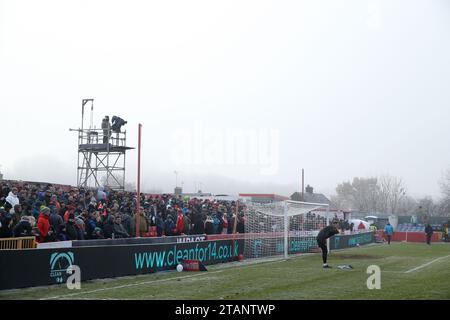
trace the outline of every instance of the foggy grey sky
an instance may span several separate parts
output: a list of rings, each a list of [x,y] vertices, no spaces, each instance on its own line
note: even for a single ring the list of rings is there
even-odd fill
[[[414,0],[296,1],[46,1],[0,0],[0,112],[2,136],[0,162],[5,178],[76,184],[77,135],[67,129],[79,127],[81,118],[81,99],[95,98],[95,124],[98,128],[104,115],[119,115],[128,121],[129,145],[137,146],[137,124],[143,123],[143,188],[171,192],[175,183],[174,169],[180,171],[187,192],[194,192],[195,181],[202,181],[205,191],[230,193],[243,192],[268,192],[288,195],[299,189],[301,167],[307,171],[306,182],[327,195],[334,193],[337,184],[354,178],[389,174],[403,179],[411,195],[440,197],[439,180],[450,164],[450,3],[445,0],[420,1]],[[259,143],[245,162],[226,157],[239,149],[235,142],[253,134]],[[128,154],[127,181],[135,182],[137,151]],[[231,132],[237,137],[228,148],[226,141]]]

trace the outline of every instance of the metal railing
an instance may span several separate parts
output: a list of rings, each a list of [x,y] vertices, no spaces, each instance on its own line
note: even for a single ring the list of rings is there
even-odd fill
[[[88,144],[88,145],[95,144],[106,144],[110,143],[114,146],[126,147],[126,137],[127,133],[126,131],[120,132],[115,132],[110,129],[102,130],[104,129],[70,129],[70,131],[77,131],[78,135],[79,145],[83,145]]]
[[[0,239],[0,250],[13,250],[30,249],[34,249],[37,247],[36,238],[34,237],[25,237],[21,238],[12,238]]]

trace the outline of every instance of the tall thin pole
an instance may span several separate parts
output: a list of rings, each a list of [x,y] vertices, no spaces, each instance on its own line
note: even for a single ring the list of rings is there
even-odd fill
[[[304,202],[305,200],[304,194],[305,192],[305,171],[306,170],[302,169],[302,200],[300,201]]]
[[[83,131],[84,127],[84,114],[85,106],[85,102],[83,99],[82,106],[82,120],[81,127],[81,131]]]
[[[78,140],[78,151],[79,149],[80,150],[79,146],[83,143],[82,140],[83,133],[84,127],[84,123],[85,103],[86,105],[85,100],[82,100],[82,114],[81,131],[77,132],[79,133]],[[78,184],[77,182],[77,187],[81,187],[82,185],[81,181],[82,179],[82,171],[80,171],[80,151],[79,150],[78,156],[78,163],[77,176]],[[83,165],[85,161],[84,153],[83,156]],[[88,171],[86,168],[86,178],[88,174]],[[84,169],[85,168],[81,169],[84,170]]]
[[[91,113],[90,124],[90,128],[88,129],[93,129],[93,116],[94,106],[93,101],[92,99],[91,109]]]
[[[139,124],[138,143],[138,167],[137,188],[137,207],[136,228],[136,237],[140,238],[140,193],[141,195],[140,188],[140,178],[141,174],[140,170],[141,158],[141,142],[142,124]]]

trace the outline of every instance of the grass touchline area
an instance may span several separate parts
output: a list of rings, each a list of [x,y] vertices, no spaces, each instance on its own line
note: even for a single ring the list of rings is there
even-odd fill
[[[18,299],[47,300],[58,299],[123,300],[127,299],[140,300],[309,300],[336,300],[427,299],[450,299],[450,248],[450,244],[434,244],[430,247],[425,244],[395,243],[391,245],[379,244],[332,252],[328,262],[335,268],[328,270],[322,269],[321,254],[313,254],[294,256],[287,260],[280,259],[252,260],[219,265],[209,266],[209,272],[191,274],[171,272],[166,272],[133,277],[82,282],[82,291],[70,291],[64,286],[54,286],[16,290],[0,291],[0,299]],[[367,268],[374,265],[379,266],[382,272],[382,290],[368,290],[367,285]],[[352,265],[354,270],[338,270],[338,265]]]

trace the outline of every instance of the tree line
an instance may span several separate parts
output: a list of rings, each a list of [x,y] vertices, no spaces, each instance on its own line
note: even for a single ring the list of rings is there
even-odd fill
[[[409,195],[405,184],[401,178],[386,175],[379,177],[372,177],[364,178],[356,177],[351,181],[344,182],[338,185],[336,189],[336,195],[331,197],[332,206],[341,210],[349,210],[370,213],[382,213],[394,215],[418,215],[422,214],[430,216],[450,216],[450,169],[446,171],[439,183],[442,195],[440,199],[436,201],[431,197],[415,198]]]

